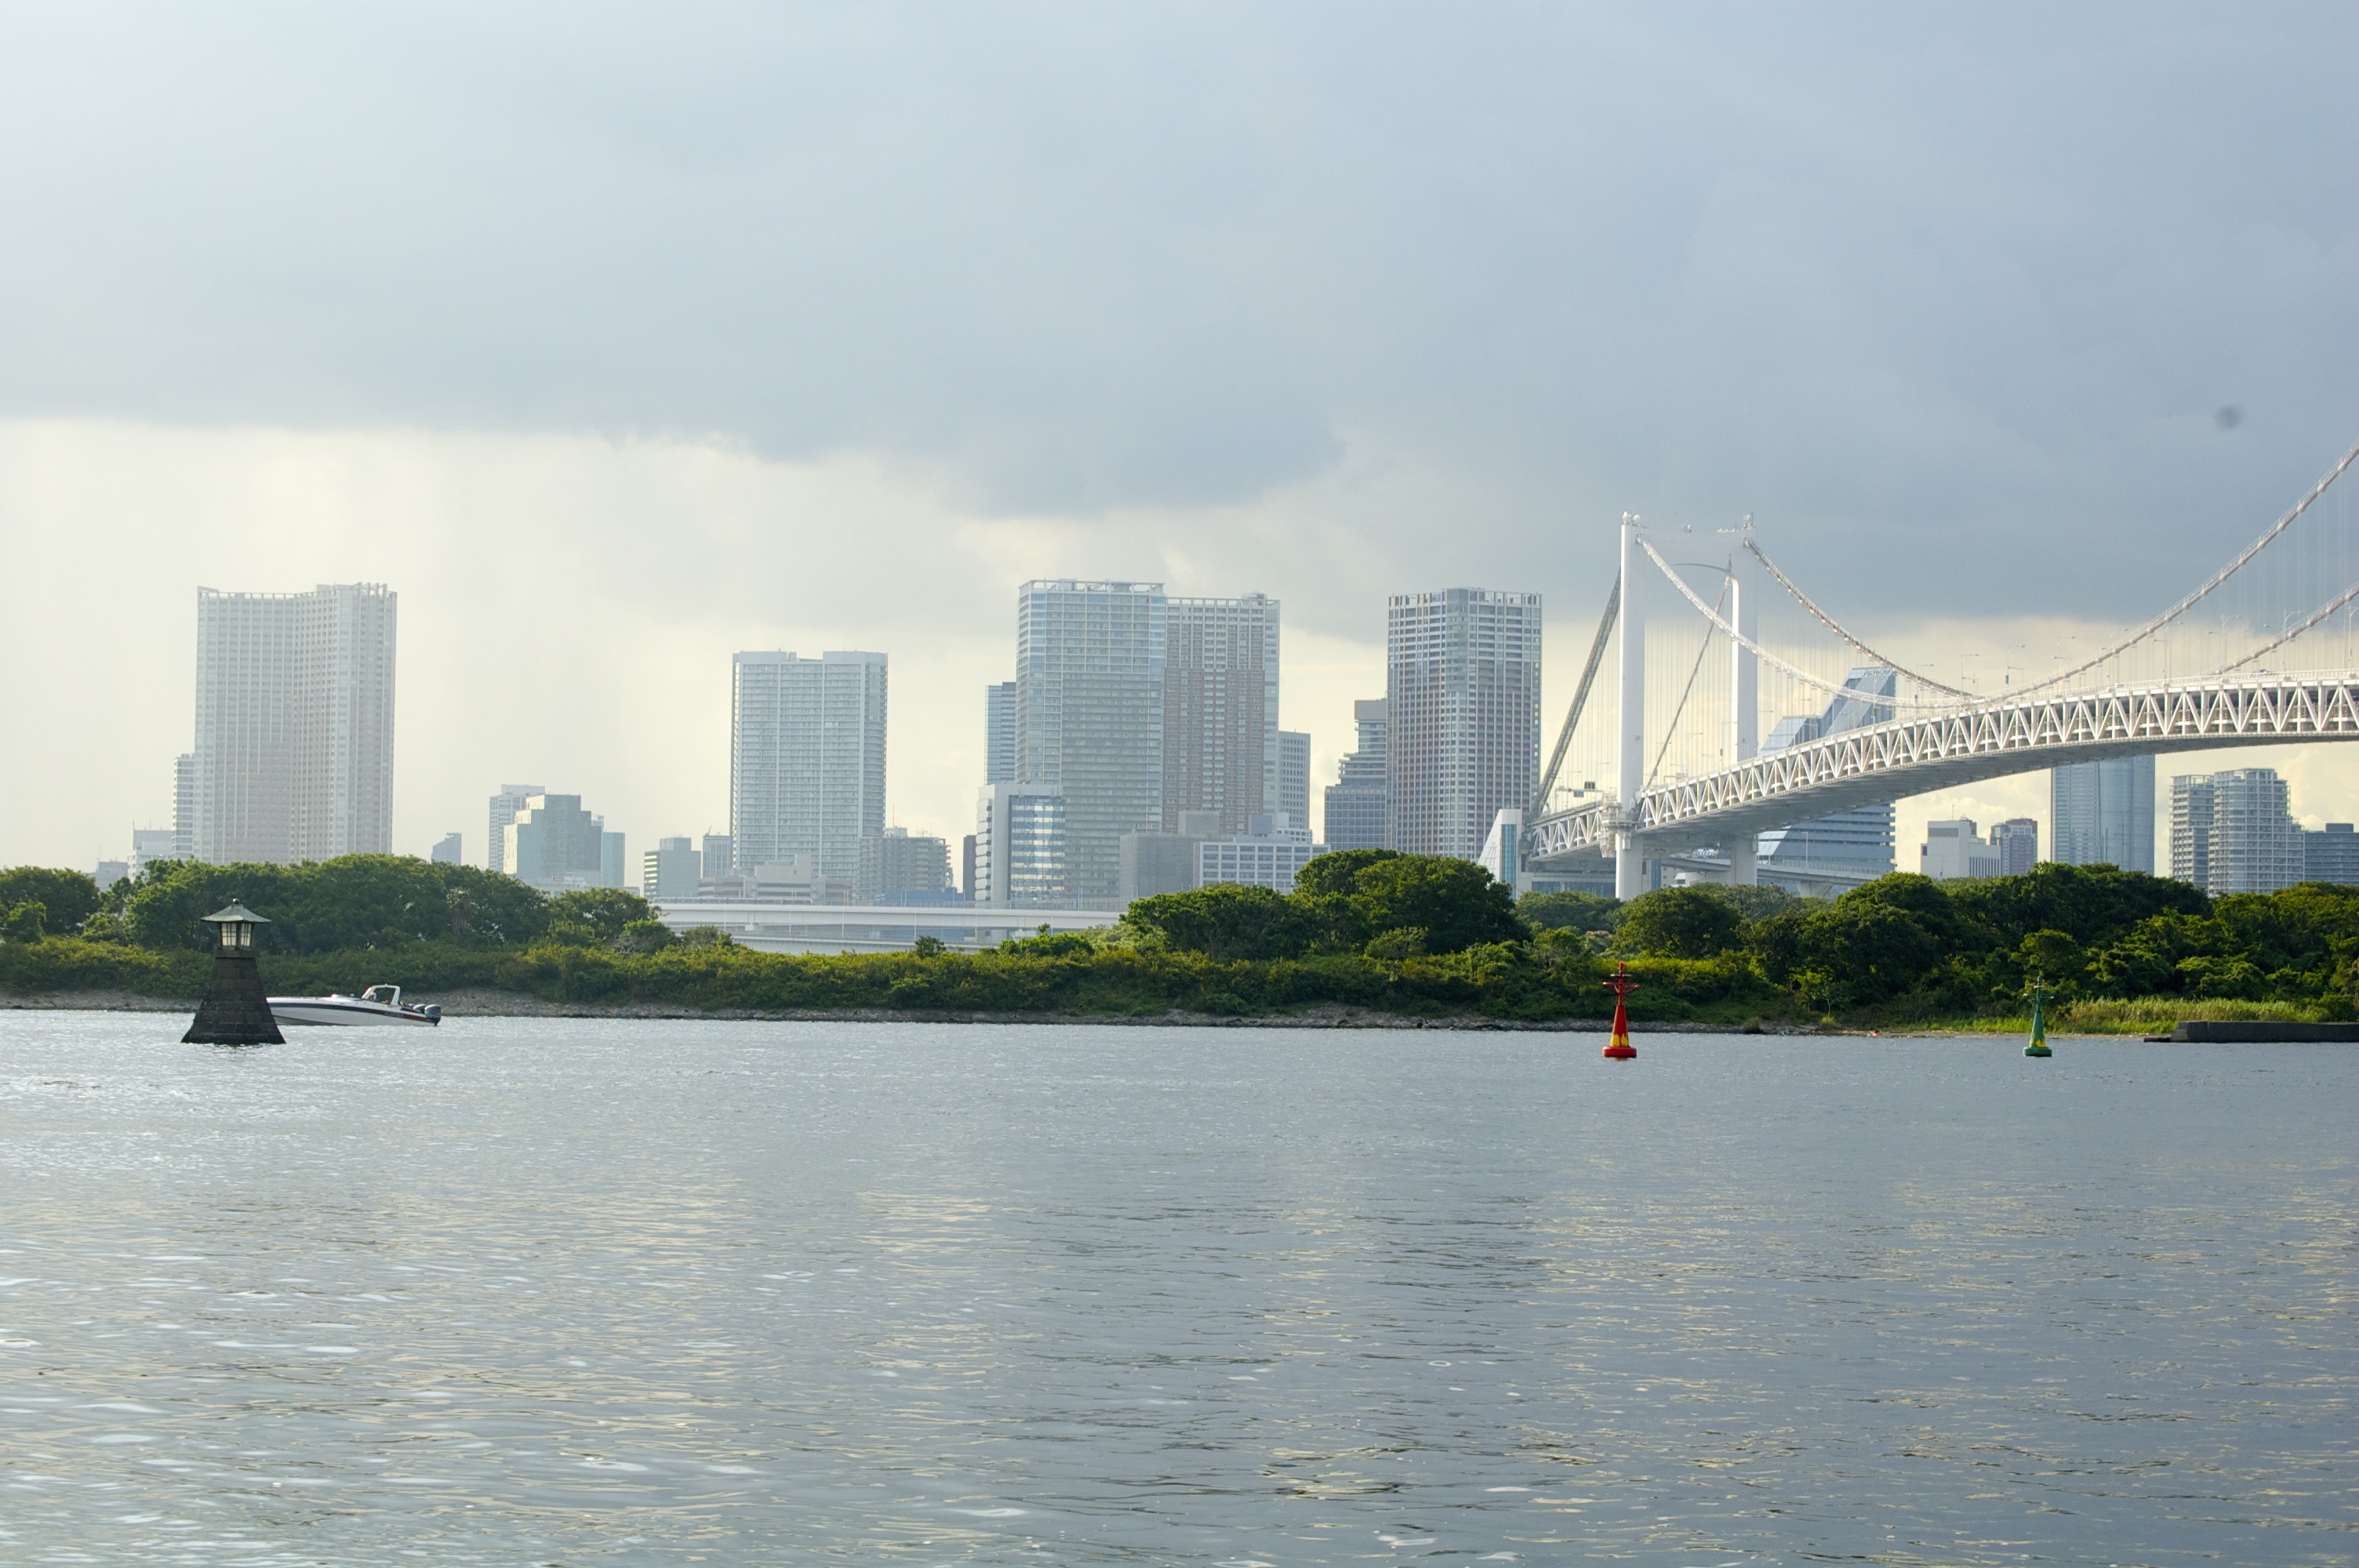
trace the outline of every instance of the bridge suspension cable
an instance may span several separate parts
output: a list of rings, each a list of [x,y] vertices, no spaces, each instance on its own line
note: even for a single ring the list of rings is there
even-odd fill
[[[1869,659],[1925,687],[1968,701],[1973,700],[1973,694],[1940,683],[1908,669],[1864,643],[1815,603],[1761,549],[1747,528],[1743,536],[1744,547],[1752,554],[1777,582],[1802,608],[1843,641]]]
[[[2359,582],[2354,582],[2335,598],[2285,631],[2273,640],[2234,660],[2227,662],[2208,672],[2197,679],[2208,680],[2222,676],[2256,662],[2318,624],[2359,598]]]
[[[2029,693],[2059,686],[2120,655],[2186,613],[2234,577],[2298,520],[2359,458],[2359,444],[2354,444],[2321,479],[2290,509],[2238,556],[2193,591],[2123,642],[2056,676],[2015,688],[2017,693]],[[2266,648],[2236,663],[2246,663],[2269,650]],[[2304,630],[2325,617],[2321,614],[2304,623]],[[2288,639],[2281,636],[2270,648]]]
[[[1692,606],[1724,634],[1788,676],[1804,684],[1840,697],[1857,697],[1862,695],[1857,689],[1807,673],[1741,633],[1701,600],[1643,535],[1637,542],[1655,565]],[[1877,699],[1879,706],[1929,709],[1951,705],[1905,702],[1897,697]]]
[[[1619,611],[1623,585],[1618,574],[1612,585],[1585,666],[1547,766],[1529,805],[1529,815],[1537,818],[1545,809],[1577,725],[1590,696]]]
[[[1706,657],[1713,645],[1708,633],[1701,641],[1697,655],[1677,706],[1664,728],[1663,739],[1645,782],[1645,787],[1652,787],[1659,773],[1687,706],[1692,696]],[[1719,609],[1727,602],[1734,577],[1725,577],[1712,612],[1715,622],[1719,620]]]

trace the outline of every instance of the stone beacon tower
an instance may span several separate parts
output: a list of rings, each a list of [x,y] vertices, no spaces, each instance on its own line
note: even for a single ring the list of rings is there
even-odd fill
[[[259,976],[255,942],[255,928],[268,921],[234,903],[203,920],[216,931],[212,970],[206,991],[182,1043],[222,1044],[284,1044]]]

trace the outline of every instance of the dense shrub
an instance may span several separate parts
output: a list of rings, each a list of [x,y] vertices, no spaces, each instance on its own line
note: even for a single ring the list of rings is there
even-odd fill
[[[92,878],[82,872],[27,866],[0,871],[0,914],[5,914],[27,903],[41,904],[44,927],[49,934],[74,934],[102,905],[103,893]]]
[[[388,947],[424,940],[493,946],[532,941],[549,928],[549,901],[520,881],[480,868],[395,856],[358,855],[296,865],[161,862],[108,894],[118,935],[144,947],[201,950],[212,941],[201,917],[237,901],[269,919],[260,939],[265,952],[308,953]]]

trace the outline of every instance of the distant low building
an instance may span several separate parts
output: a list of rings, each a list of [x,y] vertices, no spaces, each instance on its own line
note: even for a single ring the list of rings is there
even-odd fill
[[[445,835],[429,851],[429,860],[436,863],[463,864],[462,834],[457,830]]]
[[[1282,893],[1292,893],[1300,868],[1327,849],[1314,842],[1310,829],[1287,824],[1282,814],[1260,814],[1250,818],[1245,834],[1203,841],[1198,848],[1198,886],[1230,883],[1269,887]]]
[[[1139,898],[1191,890],[1199,885],[1199,849],[1204,841],[1220,834],[1220,812],[1193,809],[1177,813],[1177,832],[1137,832],[1123,835],[1120,843],[1119,894],[1124,907]]]
[[[540,793],[527,796],[503,831],[500,860],[496,869],[545,892],[561,892],[622,885],[622,835],[606,833],[601,818],[582,808],[580,795]]]
[[[178,859],[179,837],[176,828],[134,828],[128,874],[136,878],[143,874],[151,862]]]
[[[504,870],[507,828],[532,796],[545,794],[544,786],[537,784],[504,784],[489,800],[487,818],[487,868],[495,871]]]
[[[93,879],[102,889],[110,889],[131,873],[128,862],[122,860],[101,860],[96,863],[93,872]]]
[[[2354,833],[2354,824],[2328,822],[2323,830],[2303,832],[2304,855],[2303,881],[2359,885],[2359,833]]]
[[[1991,830],[1990,841],[2000,854],[2000,875],[2021,875],[2029,873],[2039,861],[2038,824],[2034,818],[2021,817],[2000,822]]]
[[[936,903],[951,893],[948,843],[940,837],[909,835],[906,828],[893,827],[861,840],[855,902],[864,905],[882,905],[915,898]]]
[[[702,870],[701,859],[692,838],[683,836],[661,838],[656,849],[642,853],[641,892],[648,900],[673,902],[691,900],[698,896]]]
[[[2003,855],[1999,846],[1984,841],[1979,835],[1977,825],[1972,818],[1928,822],[1926,843],[1920,849],[1920,872],[1935,880],[1956,880],[1991,877],[2002,874]]]

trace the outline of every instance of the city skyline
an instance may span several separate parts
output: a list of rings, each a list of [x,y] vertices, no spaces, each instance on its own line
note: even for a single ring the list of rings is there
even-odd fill
[[[2055,815],[2049,807],[2056,784],[2049,772],[2039,771],[1957,791],[1946,791],[1902,801],[1896,811],[1900,846],[1923,834],[1923,822],[1941,819],[1933,815],[1940,804],[1963,802],[1969,806],[1995,798],[2013,815],[2030,817],[2040,824],[2043,847],[2056,843]],[[2332,748],[2295,746],[2244,749],[2214,753],[2223,762],[2251,766],[2272,765],[2288,779],[2295,799],[2303,806],[2297,818],[2311,831],[2343,814],[2359,816],[2335,802],[2333,787],[2321,790],[2299,779],[2304,754],[2322,752],[2331,762]],[[1314,742],[1309,827],[1324,837],[1324,821],[1320,800],[1353,741],[1345,741],[1339,747]],[[907,813],[887,806],[893,827],[945,838],[954,850],[963,831],[972,830],[972,813],[940,824],[903,820]],[[161,815],[165,823],[174,823],[179,806],[190,799],[194,770],[193,754],[179,758],[178,775],[168,773],[165,793],[173,805]],[[433,819],[415,832],[416,847],[396,846],[396,851],[425,857],[440,847],[447,853],[446,829]],[[93,866],[112,860],[127,864],[137,862],[136,851],[126,859],[122,850],[132,841],[126,830],[114,851],[92,858]],[[468,860],[482,864],[488,857],[489,842],[478,844],[472,833],[465,836]],[[647,843],[671,827],[680,826],[685,818],[650,826],[636,842]],[[2158,799],[2154,815],[2158,837],[2168,832],[2166,804]],[[1332,731],[1332,715],[1302,722],[1324,730]],[[986,687],[994,693],[1011,690],[1013,682],[985,682]],[[2158,871],[2168,856],[2168,844],[2157,843],[2156,864]],[[930,736],[921,743],[921,750],[940,752]],[[1560,690],[1552,697],[1543,691],[1543,707],[1563,694]],[[270,597],[239,592],[230,597],[250,599]],[[2037,805],[2028,809],[2023,805],[2036,792]],[[2061,853],[2060,846],[2047,851],[2052,856]],[[977,753],[986,750],[978,736]],[[482,810],[480,794],[473,811]],[[718,825],[726,826],[725,812]],[[1288,712],[1288,723],[1297,722]]]
[[[1576,676],[1624,510],[1702,535],[1754,514],[1777,557],[1879,651],[1968,684],[2044,667],[2168,604],[2277,514],[2359,425],[2359,372],[2342,352],[2359,308],[2337,185],[2358,112],[2332,69],[2348,17],[2274,13],[2239,17],[2225,80],[2215,18],[2050,16],[2036,29],[1916,13],[1869,27],[1663,12],[1391,16],[1342,40],[1302,14],[1259,17],[1250,51],[1134,51],[1155,10],[1048,42],[969,16],[917,58],[903,27],[765,33],[714,82],[594,15],[569,40],[584,70],[541,78],[529,29],[456,27],[435,63],[386,45],[386,16],[335,13],[300,38],[241,38],[198,6],[125,38],[70,12],[17,57],[0,114],[41,157],[24,168],[2,266],[16,298],[41,300],[0,371],[0,652],[50,666],[8,699],[11,731],[58,738],[49,762],[0,774],[0,859],[81,865],[169,820],[195,583],[297,592],[322,581],[390,581],[405,593],[395,845],[419,853],[477,810],[501,779],[545,778],[590,791],[641,840],[723,824],[722,786],[670,771],[713,727],[712,663],[745,647],[886,648],[896,659],[894,816],[916,831],[960,830],[981,772],[971,687],[1007,676],[1002,605],[1029,578],[1137,579],[1186,596],[1259,589],[1287,606],[1287,727],[1311,734],[1314,792],[1351,742],[1351,701],[1381,691],[1383,597],[1437,582],[1515,583],[1547,600],[1547,726]],[[1931,818],[2045,816],[2038,779],[1900,807],[1904,845]],[[2319,751],[2266,754],[2323,817],[2359,816],[2353,770]],[[1001,97],[963,78],[1042,59],[1037,91]],[[1930,559],[2040,562],[2038,571],[1913,572]],[[1393,92],[1394,71],[1440,59],[1432,97]],[[547,203],[520,226],[509,194],[525,168]],[[638,95],[622,114],[599,86],[610,64]],[[1238,103],[1223,131],[1174,107]],[[856,135],[884,102],[905,135]],[[757,83],[838,83],[808,102]]]

